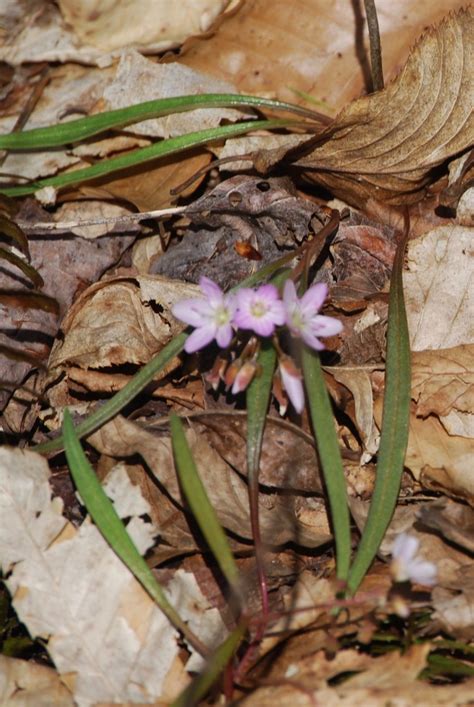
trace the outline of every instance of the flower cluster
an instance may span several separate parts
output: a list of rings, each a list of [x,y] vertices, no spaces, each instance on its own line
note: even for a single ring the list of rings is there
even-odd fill
[[[285,282],[282,299],[275,285],[265,284],[255,289],[243,287],[235,293],[225,294],[218,285],[206,277],[201,277],[199,285],[204,297],[184,300],[175,304],[172,310],[175,317],[194,328],[183,347],[187,353],[194,353],[215,340],[219,347],[224,349],[230,346],[235,331],[240,330],[248,331],[260,337],[269,337],[273,335],[277,327],[286,326],[294,337],[300,338],[310,347],[316,350],[325,349],[319,338],[336,335],[342,331],[342,324],[336,319],[318,314],[329,290],[325,284],[317,284],[309,288],[302,298],[298,298],[294,283],[290,279]],[[304,406],[304,396],[300,373],[289,356],[281,356],[279,366],[281,382],[297,412],[301,412]],[[242,391],[252,378],[256,367],[251,359],[241,357],[229,367],[224,379],[232,388],[233,393]],[[229,369],[235,371],[231,376]]]
[[[407,533],[403,532],[396,537],[391,550],[392,560],[390,567],[391,573],[396,582],[404,582],[409,580],[425,586],[432,586],[436,583],[437,573],[436,565],[419,557],[420,542],[418,538]]]

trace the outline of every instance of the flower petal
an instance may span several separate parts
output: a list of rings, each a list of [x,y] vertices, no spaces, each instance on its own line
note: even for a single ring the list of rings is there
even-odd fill
[[[301,413],[303,411],[305,402],[303,386],[299,376],[290,374],[285,365],[285,363],[280,364],[280,372],[283,386],[291,402],[297,413]]]
[[[319,340],[311,331],[307,330],[301,330],[301,336],[306,345],[314,350],[321,351],[325,349],[325,347],[323,343],[319,341]]]
[[[343,329],[343,325],[339,320],[329,316],[322,315],[318,315],[311,321],[311,329],[314,334],[318,336],[329,337],[340,333]]]
[[[221,288],[215,282],[208,278],[202,275],[199,282],[199,286],[210,302],[215,303],[223,301],[224,294]]]
[[[184,346],[184,350],[188,353],[193,353],[205,347],[215,338],[216,332],[216,327],[213,323],[208,325],[196,328],[187,339]]]
[[[220,348],[226,348],[230,345],[233,335],[233,329],[230,323],[224,324],[219,327],[218,328],[214,338],[216,338],[217,343]]]
[[[314,312],[316,309],[316,312],[320,310],[328,294],[328,286],[324,283],[318,283],[311,286],[304,294],[301,300],[301,304],[305,311]]]
[[[193,299],[183,300],[178,302],[173,305],[172,310],[173,315],[178,319],[192,326],[197,327],[201,326],[210,319],[211,311],[208,303],[205,299]]]
[[[298,301],[295,285],[291,279],[287,279],[284,286],[283,295],[283,299],[284,303],[288,306],[293,303]]]

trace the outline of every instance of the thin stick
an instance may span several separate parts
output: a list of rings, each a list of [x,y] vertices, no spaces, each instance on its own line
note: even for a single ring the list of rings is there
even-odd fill
[[[164,219],[182,213],[189,207],[183,206],[152,211],[126,214],[118,217],[107,217],[76,221],[50,222],[42,222],[32,223],[20,220],[15,222],[25,233],[52,232],[67,232],[74,228],[101,225],[124,225],[150,219]]]
[[[384,88],[381,46],[379,28],[375,0],[364,0],[370,45],[371,69],[373,91],[378,91]]]

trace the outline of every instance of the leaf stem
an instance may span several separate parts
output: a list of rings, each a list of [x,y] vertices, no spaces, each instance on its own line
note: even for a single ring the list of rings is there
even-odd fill
[[[384,89],[384,83],[382,61],[382,55],[379,28],[377,13],[375,4],[375,0],[364,0],[369,38],[370,49],[371,67],[372,85],[373,91],[378,91]]]

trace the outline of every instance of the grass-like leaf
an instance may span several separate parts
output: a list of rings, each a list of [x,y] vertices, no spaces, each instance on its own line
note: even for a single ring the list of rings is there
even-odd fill
[[[234,94],[200,94],[160,99],[144,102],[128,107],[105,112],[51,126],[0,135],[0,149],[24,151],[57,147],[78,142],[97,135],[111,129],[118,129],[145,120],[201,108],[264,108],[277,111],[284,111],[318,120],[325,120],[324,116],[297,105],[259,97]]]
[[[399,244],[394,262],[391,279],[388,320],[385,389],[381,436],[378,458],[375,487],[366,523],[354,562],[349,573],[348,587],[351,593],[355,592],[375,557],[391,519],[397,502],[408,439],[411,380],[410,344],[404,301],[402,274],[406,238]]]
[[[180,618],[167,599],[163,589],[138,551],[116,511],[113,505],[105,493],[97,477],[89,463],[76,436],[69,411],[65,408],[64,413],[63,431],[66,457],[75,485],[89,514],[105,539],[114,551],[142,585],[174,626],[181,631],[190,644],[200,652],[205,655],[208,651],[194,635]]]
[[[290,126],[290,121],[280,120],[258,120],[256,121],[247,121],[233,125],[227,125],[186,134],[181,136],[160,141],[146,147],[112,158],[103,160],[86,168],[63,173],[55,176],[16,186],[6,186],[0,187],[0,193],[10,197],[17,197],[29,195],[44,187],[52,187],[59,188],[75,186],[94,179],[115,174],[131,167],[150,162],[159,158],[171,155],[215,141],[237,136],[255,130]]]
[[[249,492],[249,502],[252,531],[255,548],[256,561],[263,616],[268,617],[268,593],[260,531],[258,500],[259,496],[259,466],[267,413],[271,394],[273,377],[276,363],[277,353],[271,341],[263,340],[257,363],[260,370],[248,387],[246,396],[247,408],[247,468]]]
[[[226,536],[199,476],[197,468],[186,438],[181,420],[174,412],[170,417],[171,438],[176,466],[181,486],[194,518],[229,585],[237,596],[237,586],[239,578],[239,571],[231,550]]]
[[[236,651],[245,633],[245,626],[241,625],[234,630],[209,658],[205,668],[190,684],[172,704],[171,707],[193,707],[199,704],[202,699],[216,681],[231,659]]]
[[[347,499],[345,478],[339,446],[335,428],[332,409],[322,371],[318,354],[305,347],[302,356],[304,377],[313,429],[316,441],[327,491],[336,548],[336,570],[338,578],[342,580],[347,580],[349,568],[351,551],[350,519]]]

